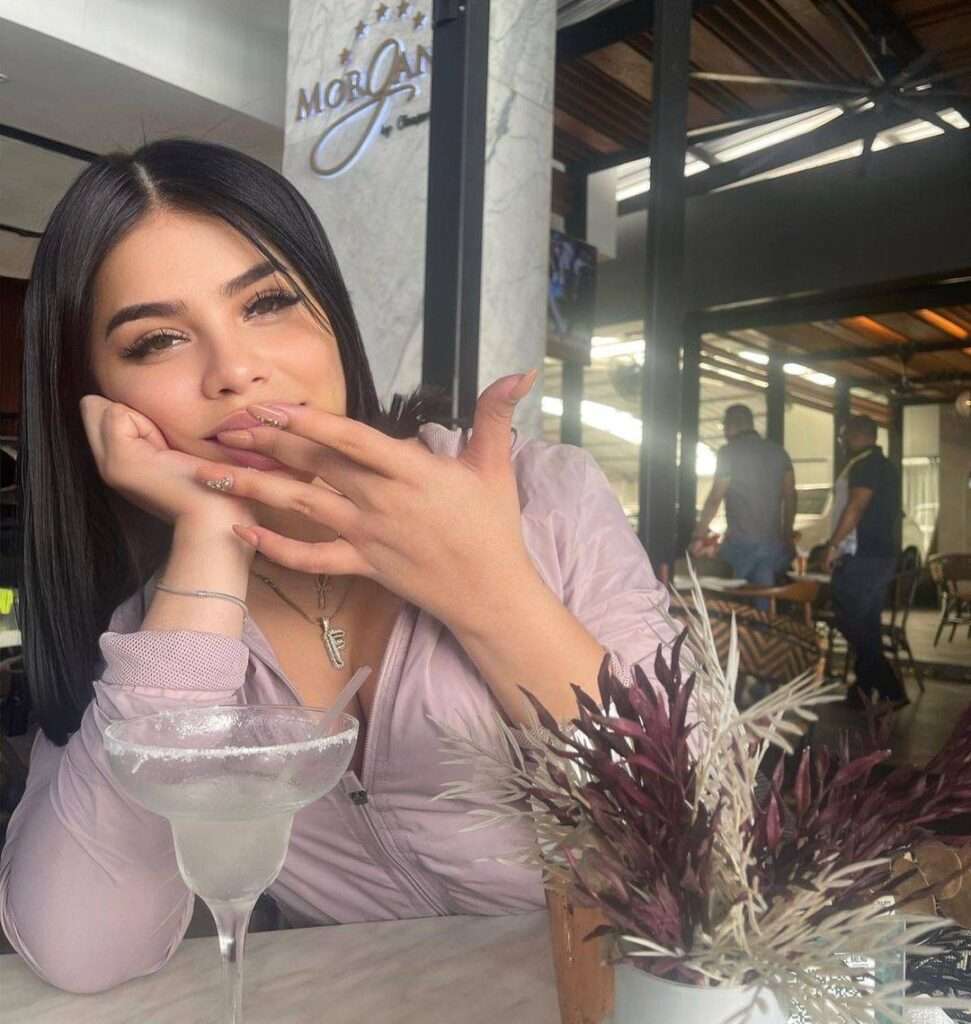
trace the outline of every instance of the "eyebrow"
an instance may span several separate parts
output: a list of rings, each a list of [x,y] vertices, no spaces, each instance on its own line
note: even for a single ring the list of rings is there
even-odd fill
[[[121,308],[112,315],[107,324],[105,331],[105,339],[116,329],[126,323],[145,318],[175,316],[184,314],[187,308],[184,302],[158,302],[140,303]],[[219,292],[227,297],[232,297],[252,284],[276,272],[277,268],[271,261],[265,260],[253,266],[246,271],[222,285]]]

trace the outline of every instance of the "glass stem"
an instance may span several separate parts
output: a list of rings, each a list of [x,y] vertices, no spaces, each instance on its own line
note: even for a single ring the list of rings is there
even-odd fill
[[[205,900],[214,918],[217,927],[225,990],[225,1024],[242,1024],[243,959],[245,939],[250,918],[257,898],[231,901]]]

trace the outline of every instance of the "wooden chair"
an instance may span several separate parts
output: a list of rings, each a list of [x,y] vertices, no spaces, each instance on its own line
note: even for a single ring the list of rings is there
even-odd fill
[[[819,597],[821,584],[813,580],[799,580],[784,584],[770,587],[761,587],[748,585],[732,589],[732,596],[744,599],[764,598],[769,600],[769,615],[774,619],[778,614],[778,602],[787,603],[801,608],[801,616],[806,625],[811,627],[814,621],[813,608]]]
[[[892,658],[899,674],[901,670],[901,653],[905,654],[910,667],[917,681],[921,693],[925,692],[923,673],[913,654],[907,634],[907,624],[917,585],[921,576],[921,563],[919,551],[915,546],[909,546],[901,554],[898,564],[898,572],[889,583],[886,606],[889,611],[889,621],[884,621],[881,626],[881,639],[884,651]]]
[[[739,676],[736,700],[740,708],[748,706],[752,691],[780,686],[811,669],[822,670],[822,658],[814,624],[805,624],[800,617],[792,617],[759,610],[746,603],[708,596],[705,603],[720,662],[724,664],[728,656],[732,615],[735,619],[739,654]],[[679,616],[680,598],[671,605],[672,614]]]
[[[939,590],[941,601],[941,617],[934,641],[936,646],[945,627],[951,626],[949,641],[953,641],[958,626],[968,625],[968,636],[971,637],[971,554],[961,554],[942,554],[934,556],[928,560],[928,569]]]

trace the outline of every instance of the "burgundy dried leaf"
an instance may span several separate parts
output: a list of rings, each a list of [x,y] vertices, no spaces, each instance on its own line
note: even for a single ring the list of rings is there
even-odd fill
[[[604,710],[609,712],[612,701],[611,696],[611,687],[612,677],[610,671],[610,656],[609,652],[605,652],[601,662],[598,674],[598,688]]]
[[[834,788],[847,785],[859,778],[867,776],[876,765],[886,760],[890,755],[890,750],[880,750],[863,757],[858,758],[844,765],[835,775],[832,784]]]
[[[811,751],[808,745],[802,752],[794,783],[794,792],[797,814],[800,818],[804,817],[810,806],[811,798],[810,765]]]
[[[636,685],[636,690],[640,695],[648,700],[653,708],[657,708],[660,704],[656,693],[653,686],[642,668],[638,663],[633,666],[633,673]],[[658,649],[658,655],[660,655],[660,646]]]
[[[559,741],[569,746],[573,745],[567,736],[563,734],[557,722],[541,702],[527,689],[520,686],[521,691],[529,701],[536,712],[540,724]]]
[[[653,756],[645,753],[636,753],[627,757],[627,763],[643,768],[660,776],[670,782],[676,784],[676,781],[672,774],[665,769]]]

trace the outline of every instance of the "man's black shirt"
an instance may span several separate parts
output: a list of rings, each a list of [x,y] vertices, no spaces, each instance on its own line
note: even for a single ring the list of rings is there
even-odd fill
[[[871,490],[873,494],[856,528],[856,555],[863,557],[894,557],[897,553],[896,532],[901,516],[899,475],[894,467],[884,455],[880,447],[874,444],[864,457],[858,459],[850,468],[848,484],[850,489],[861,487]]]

